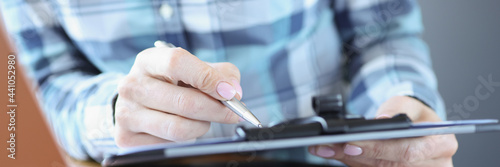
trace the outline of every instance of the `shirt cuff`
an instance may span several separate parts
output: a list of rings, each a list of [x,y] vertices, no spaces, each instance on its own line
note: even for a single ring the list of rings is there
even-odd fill
[[[437,90],[434,90],[428,87],[413,83],[409,82],[404,82],[392,88],[387,92],[385,100],[395,96],[408,96],[414,98],[418,100],[435,111],[442,120],[446,120],[446,115],[442,98],[441,97]]]

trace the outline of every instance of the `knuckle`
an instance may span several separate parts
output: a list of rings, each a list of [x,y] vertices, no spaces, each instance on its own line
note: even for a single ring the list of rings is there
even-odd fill
[[[208,122],[196,121],[188,121],[179,118],[168,122],[163,125],[166,130],[164,131],[166,132],[165,136],[170,140],[177,142],[185,141],[190,140],[203,135],[208,131],[210,127],[210,123]]]
[[[177,56],[182,56],[188,54],[189,54],[189,52],[182,48],[176,47],[178,48],[167,48],[172,52],[169,54]]]
[[[175,99],[175,103],[179,109],[179,114],[184,116],[189,117],[195,114],[196,114],[197,110],[194,109],[196,104],[195,101],[188,97],[188,95],[184,92],[179,92],[176,97]]]
[[[453,141],[449,142],[451,145],[449,156],[451,157],[452,156],[458,151],[458,142],[455,136],[453,134],[452,137],[453,135],[452,140]]]
[[[210,127],[210,123],[208,122],[202,122],[202,126],[200,127],[198,132],[200,132],[194,137],[199,137],[203,135],[209,131]]]
[[[126,80],[129,80],[128,77],[125,77],[124,79],[120,81],[117,87],[118,94],[122,97],[126,97],[129,96],[130,86],[129,87],[130,82]]]
[[[424,140],[424,142],[419,143],[418,146],[419,146],[418,149],[421,150],[422,154],[426,155],[430,155],[431,154],[435,151],[437,147],[441,147],[435,142],[438,142],[434,139],[438,139],[434,136],[427,136],[423,138]]]
[[[414,146],[410,144],[406,146],[402,155],[402,163],[410,163],[410,164],[418,161],[421,160],[422,156],[422,151]]]
[[[183,120],[179,119],[175,119],[165,125],[163,126],[165,126],[167,130],[165,131],[167,132],[166,136],[172,140],[178,142],[178,141],[182,141],[189,140],[189,134],[184,128],[183,123],[184,125]]]
[[[170,52],[168,55],[168,62],[166,65],[168,71],[170,71],[178,69],[178,67],[182,65],[183,61],[183,57],[188,53],[187,51],[181,48],[168,48]]]
[[[440,136],[435,136],[439,138],[438,140],[441,140],[446,141],[443,147],[444,147],[445,150],[447,150],[443,156],[444,157],[452,157],[457,151],[459,146],[457,141],[455,135],[438,135]]]
[[[138,82],[136,78],[135,77],[127,76],[119,83],[117,89],[119,96],[124,97],[132,97],[137,93],[136,88],[137,82]]]
[[[161,75],[165,77],[173,77],[172,74],[173,73],[181,67],[183,62],[182,58],[185,53],[182,53],[184,49],[176,48],[160,48],[163,49],[167,49],[166,52],[169,53],[161,57],[162,59],[157,63],[161,64],[156,68],[150,71],[155,71],[155,73]],[[153,67],[147,66],[144,68],[151,68]]]
[[[225,63],[222,63],[224,67],[225,68],[230,69],[228,70],[239,72],[239,70],[236,65],[233,64],[228,62],[223,62]]]
[[[116,110],[115,108],[115,113],[114,117],[115,117],[116,124],[122,125],[126,123],[129,118],[130,112],[128,108],[127,107],[123,107],[117,106]]]
[[[212,68],[208,66],[204,68],[201,71],[198,79],[195,83],[195,86],[199,89],[204,92],[208,92],[213,88],[215,87],[217,80],[217,78],[214,78],[217,76],[215,72]]]
[[[210,127],[210,122],[202,121],[193,121],[188,124],[190,125],[185,127],[195,127],[197,128],[192,128],[186,129],[186,130],[191,137],[190,139],[202,136],[203,135],[209,131]]]
[[[156,54],[157,54],[158,51],[156,50],[159,48],[149,48],[144,50],[143,50],[137,54],[135,59],[134,64],[132,69],[137,68],[136,66],[138,66],[140,68],[148,67],[149,65],[148,63],[150,58]]]
[[[235,76],[233,77],[237,77],[239,80],[240,76],[240,72],[237,66],[233,64],[228,62],[224,62],[223,65],[226,70],[232,72],[231,74]]]
[[[130,137],[127,133],[122,130],[117,130],[115,136],[115,142],[118,147],[128,147],[132,146],[130,141]]]
[[[180,52],[176,50],[178,49],[174,49],[171,51],[171,55],[170,53],[169,58],[167,66],[169,70],[173,70],[176,69],[177,65],[178,65],[183,62],[182,61],[181,58],[182,58],[182,54],[178,53]]]
[[[144,59],[144,57],[148,57],[146,56],[152,54],[153,50],[155,49],[153,48],[148,48],[144,50],[143,50],[137,54],[136,59],[136,61],[140,61]]]
[[[382,157],[385,153],[384,147],[385,148],[387,147],[381,142],[375,142],[373,147],[372,150],[372,154],[374,154],[370,156],[377,158],[378,157]]]

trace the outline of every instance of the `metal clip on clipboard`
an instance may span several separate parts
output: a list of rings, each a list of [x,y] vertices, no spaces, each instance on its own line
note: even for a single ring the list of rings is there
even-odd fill
[[[338,95],[326,95],[324,96],[317,96],[312,98],[313,107],[317,115],[313,117],[295,119],[281,123],[271,127],[265,128],[252,128],[248,129],[243,127],[238,127],[236,130],[237,136],[247,141],[279,139],[288,138],[312,136],[334,134],[342,134],[375,131],[406,129],[410,128],[412,123],[406,114],[400,114],[388,119],[366,119],[360,116],[347,115],[342,100],[342,96]]]

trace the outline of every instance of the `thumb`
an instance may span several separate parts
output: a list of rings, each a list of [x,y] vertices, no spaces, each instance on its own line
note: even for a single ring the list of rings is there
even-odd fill
[[[422,108],[423,104],[419,101],[411,97],[405,96],[394,96],[382,104],[377,111],[376,117],[374,118],[379,119],[390,118],[398,114],[405,114],[412,120],[416,120],[420,117]]]

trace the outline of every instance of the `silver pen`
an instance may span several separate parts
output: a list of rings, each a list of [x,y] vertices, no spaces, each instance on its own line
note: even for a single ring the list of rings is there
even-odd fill
[[[221,102],[235,113],[245,120],[256,126],[260,128],[262,128],[262,124],[261,123],[249,109],[244,105],[235,97],[234,97],[230,100],[226,100],[228,101],[221,100]],[[173,44],[158,40],[154,44],[155,47],[167,47],[172,48],[176,47]]]

